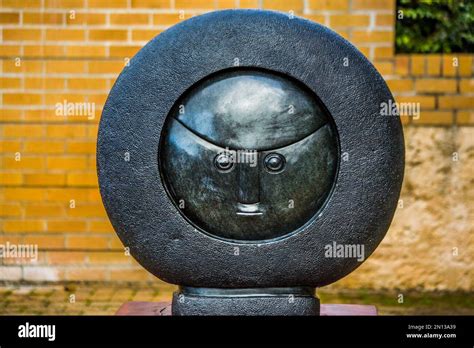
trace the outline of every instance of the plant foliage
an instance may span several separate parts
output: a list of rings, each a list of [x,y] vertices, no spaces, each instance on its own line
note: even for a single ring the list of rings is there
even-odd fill
[[[396,53],[474,53],[474,0],[397,0],[396,43]]]

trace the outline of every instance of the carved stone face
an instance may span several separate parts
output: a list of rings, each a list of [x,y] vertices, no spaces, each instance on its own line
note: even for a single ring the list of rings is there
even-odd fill
[[[183,215],[198,228],[207,233],[223,239],[246,241],[268,240],[292,233],[318,213],[329,195],[335,179],[339,154],[337,136],[327,113],[312,93],[293,79],[268,72],[241,69],[221,73],[205,80],[194,86],[181,98],[167,119],[160,151],[160,169],[169,194]]]

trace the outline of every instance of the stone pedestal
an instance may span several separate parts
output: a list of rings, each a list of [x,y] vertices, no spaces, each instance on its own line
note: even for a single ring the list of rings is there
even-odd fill
[[[280,288],[257,288],[235,289],[180,287],[179,291],[173,293],[172,308],[172,315],[182,315],[186,316],[193,315],[218,315],[231,316],[235,315],[252,316],[263,315],[280,316],[295,315],[310,316],[319,315],[320,311],[320,303],[314,288],[304,287]]]
[[[170,316],[172,311],[171,306],[171,302],[126,302],[117,310],[116,315],[123,316]],[[375,306],[369,305],[341,304],[321,304],[320,309],[320,316],[377,316],[377,310]]]

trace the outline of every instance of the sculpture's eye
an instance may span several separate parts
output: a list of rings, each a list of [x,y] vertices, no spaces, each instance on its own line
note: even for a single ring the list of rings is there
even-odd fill
[[[216,157],[215,156],[214,163],[217,169],[223,172],[227,172],[231,171],[234,165],[234,163],[233,159],[231,155],[226,153],[220,153]]]
[[[284,156],[280,154],[276,153],[270,153],[265,157],[264,162],[266,170],[271,173],[278,173],[282,171],[284,169],[286,161]]]

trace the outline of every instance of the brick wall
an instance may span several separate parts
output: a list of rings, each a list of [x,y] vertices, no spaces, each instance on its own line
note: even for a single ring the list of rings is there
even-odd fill
[[[150,280],[154,278],[123,253],[123,246],[115,235],[103,208],[98,190],[95,163],[95,146],[98,122],[103,104],[115,79],[129,59],[149,40],[170,26],[192,16],[214,10],[228,8],[261,8],[277,10],[304,17],[330,27],[357,46],[385,77],[398,102],[420,102],[422,111],[418,119],[403,117],[405,128],[435,126],[439,128],[465,127],[474,124],[473,103],[472,55],[394,55],[394,1],[364,0],[114,0],[1,0],[0,20],[1,30],[1,101],[0,243],[39,244],[40,256],[36,263],[15,259],[0,259],[0,280],[16,281],[97,280]],[[57,116],[54,105],[65,102],[95,102],[95,118],[84,116]],[[364,284],[364,278],[380,276],[377,270],[363,267],[353,279],[358,279],[358,286],[378,287],[370,282]]]

